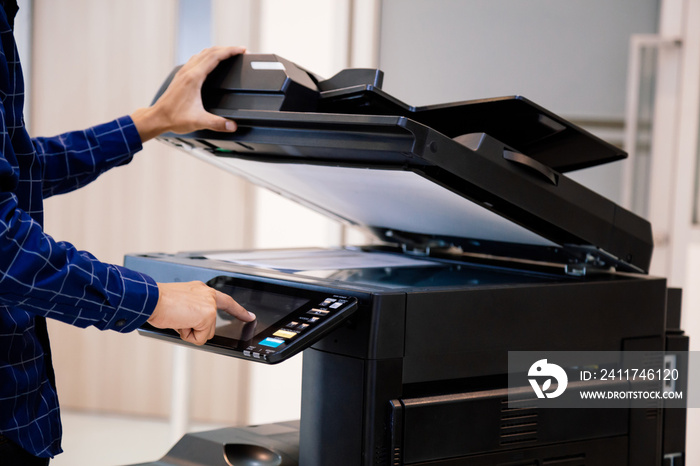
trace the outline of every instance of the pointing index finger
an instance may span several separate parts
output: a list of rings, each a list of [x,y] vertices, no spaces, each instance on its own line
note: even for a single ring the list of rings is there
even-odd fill
[[[252,313],[246,310],[230,296],[217,290],[215,290],[216,307],[230,314],[240,320],[246,322],[250,322],[256,319],[256,316]]]

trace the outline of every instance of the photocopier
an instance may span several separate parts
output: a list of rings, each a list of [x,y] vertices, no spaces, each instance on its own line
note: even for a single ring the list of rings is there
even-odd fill
[[[231,296],[258,316],[248,325],[220,314],[215,337],[201,349],[265,364],[279,363],[303,350],[301,420],[246,427],[235,427],[185,435],[157,465],[296,465],[311,466],[390,465],[631,466],[684,464],[686,410],[657,404],[645,408],[553,409],[508,403],[508,357],[512,351],[589,352],[688,351],[688,339],[680,325],[680,290],[667,288],[666,280],[648,275],[653,246],[650,223],[570,179],[563,173],[624,158],[625,153],[523,97],[515,96],[411,108],[382,90],[383,72],[370,69],[347,69],[326,80],[274,54],[245,54],[223,61],[208,77],[201,92],[206,110],[238,122],[236,133],[201,131],[185,135],[165,134],[160,140],[334,219],[374,235],[369,245],[328,248],[129,254],[124,264],[162,281],[202,281]],[[180,343],[177,333],[145,326],[140,330],[144,335]],[[599,365],[615,368],[619,361],[606,360]]]

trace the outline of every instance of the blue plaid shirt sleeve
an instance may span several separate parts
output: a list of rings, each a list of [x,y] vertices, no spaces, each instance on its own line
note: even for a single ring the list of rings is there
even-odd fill
[[[131,118],[126,116],[114,121],[81,131],[76,131],[49,138],[33,138],[32,142],[43,168],[42,179],[43,198],[72,191],[89,183],[111,168],[129,163],[135,153],[142,149],[141,139]]]
[[[3,232],[2,251],[0,258],[0,303],[4,305],[65,322],[79,327],[94,326],[103,330],[108,329],[126,332],[136,329],[146,321],[154,309],[158,299],[157,285],[152,278],[119,266],[102,263],[85,251],[79,251],[69,243],[56,241],[44,232],[40,226],[22,210],[16,208],[16,199],[3,193],[0,199],[0,228]]]
[[[2,234],[0,265],[0,303],[81,327],[92,326],[124,332],[132,331],[144,323],[151,314],[158,300],[158,290],[155,281],[146,275],[115,265],[102,263],[89,253],[78,250],[69,243],[56,241],[44,232],[40,224],[27,212],[20,208],[15,193],[1,192],[0,197],[0,227]],[[140,138],[130,118],[123,118],[83,131],[74,132],[51,138],[38,138],[33,140],[44,180],[34,180],[42,189],[43,197],[69,191],[85,185],[110,168],[130,161],[134,152],[141,148]]]

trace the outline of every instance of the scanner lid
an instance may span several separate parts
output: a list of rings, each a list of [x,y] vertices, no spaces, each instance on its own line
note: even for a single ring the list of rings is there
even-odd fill
[[[240,55],[221,63],[205,82],[202,93],[206,110],[238,122],[236,133],[201,131],[184,135],[166,134],[159,138],[209,162],[340,221],[370,231],[381,240],[402,245],[406,251],[427,253],[431,249],[455,246],[469,253],[566,264],[576,274],[595,268],[647,272],[653,248],[650,223],[564,176],[562,172],[623,158],[625,153],[522,97],[517,96],[416,108],[407,106],[381,90],[381,70],[345,70],[327,81],[275,55]],[[161,87],[162,94],[172,76]]]

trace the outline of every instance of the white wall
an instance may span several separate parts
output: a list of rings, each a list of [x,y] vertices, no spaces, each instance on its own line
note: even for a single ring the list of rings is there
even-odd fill
[[[630,34],[656,32],[658,20],[658,0],[530,0],[526,2],[514,0],[443,0],[436,2],[429,0],[383,0],[380,63],[386,73],[384,89],[417,105],[517,94],[521,94],[558,113],[571,117],[620,118],[624,117],[627,57]]]

